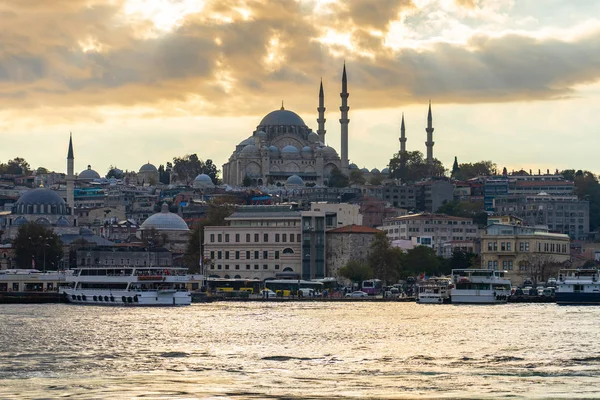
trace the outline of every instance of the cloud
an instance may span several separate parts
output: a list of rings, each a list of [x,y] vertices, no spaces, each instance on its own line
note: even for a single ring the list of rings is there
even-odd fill
[[[4,33],[0,38],[0,108],[14,110],[12,115],[27,114],[33,108],[77,118],[72,109],[91,108],[85,118],[107,119],[104,109],[123,107],[150,110],[139,114],[149,117],[176,115],[259,115],[276,106],[282,98],[296,110],[303,112],[314,110],[319,79],[323,76],[328,104],[337,97],[342,59],[346,59],[350,81],[352,109],[391,107],[424,102],[431,98],[438,103],[470,103],[554,99],[572,95],[575,86],[596,81],[600,78],[600,30],[591,29],[567,41],[557,37],[536,38],[527,32],[494,32],[469,28],[458,17],[443,13],[448,20],[443,24],[431,23],[430,29],[438,29],[441,36],[431,40],[419,36],[419,21],[442,17],[418,9],[410,0],[353,1],[332,3],[319,11],[311,1],[272,1],[248,0],[208,1],[201,11],[193,10],[188,14],[178,9],[177,24],[158,24],[149,17],[132,13],[126,0],[112,2],[68,0],[54,1],[16,0],[0,6]],[[384,37],[392,23],[402,23],[415,45],[391,48]],[[464,43],[443,41],[444,28],[461,25],[469,37]],[[479,7],[476,1],[457,0],[455,4],[467,8]],[[412,13],[410,18],[403,17],[404,12]],[[328,33],[331,40],[321,40]]]

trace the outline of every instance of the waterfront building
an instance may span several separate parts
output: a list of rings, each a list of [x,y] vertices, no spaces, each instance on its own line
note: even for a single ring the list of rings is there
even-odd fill
[[[370,252],[371,243],[376,235],[381,230],[359,225],[353,224],[326,231],[326,276],[337,278],[339,282],[345,279],[339,276],[339,270],[352,260],[366,262]]]
[[[492,224],[487,227],[481,238],[481,254],[482,268],[507,271],[507,276],[514,284],[521,285],[525,279],[531,279],[541,284],[556,273],[570,258],[570,238],[567,234],[550,233],[547,229],[539,227],[499,224]]]
[[[96,246],[92,247],[81,248],[76,251],[77,267],[101,266],[142,267],[148,266],[152,267],[159,266],[163,266],[168,267],[173,265],[173,254],[163,247],[120,246]]]

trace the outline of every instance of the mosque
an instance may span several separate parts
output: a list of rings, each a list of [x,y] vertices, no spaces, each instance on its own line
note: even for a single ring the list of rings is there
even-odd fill
[[[318,114],[318,129],[315,133],[305,123],[299,115],[284,108],[283,103],[280,109],[271,112],[262,119],[251,136],[239,143],[223,167],[223,182],[233,186],[241,186],[245,180],[250,179],[252,186],[279,184],[301,186],[310,182],[320,185],[327,185],[331,172],[336,168],[348,176],[351,170],[359,168],[354,164],[349,163],[348,154],[348,131],[349,119],[348,92],[346,68],[344,63],[342,75],[341,105],[340,109],[341,139],[340,155],[332,146],[326,145],[325,114],[323,84],[320,84]],[[430,103],[428,116],[427,137],[427,162],[433,161],[433,132]],[[403,116],[401,129],[400,152],[406,153],[406,142],[404,120]],[[370,171],[364,168],[360,171],[371,176],[376,174],[389,175],[389,168],[380,171],[376,168]]]

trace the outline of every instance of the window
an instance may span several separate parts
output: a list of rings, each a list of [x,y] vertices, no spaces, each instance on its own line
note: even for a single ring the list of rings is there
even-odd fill
[[[290,242],[294,242],[294,234],[290,234]]]
[[[529,242],[526,242],[525,245],[525,251],[529,251]]]
[[[257,264],[255,264],[254,267],[255,270],[258,270],[259,269],[259,265]]]
[[[279,270],[280,268],[279,264],[276,264],[275,266],[275,270]]]
[[[230,239],[230,235],[229,234],[225,234],[225,242],[226,242],[228,243]]]
[[[507,261],[503,261],[503,269],[507,269],[508,262]]]
[[[246,242],[249,243],[251,241],[250,238],[251,237],[249,233],[247,234],[246,235]]]
[[[498,266],[498,261],[494,261],[493,264],[494,271],[495,270],[497,270]]]
[[[250,251],[246,251],[246,258],[247,260],[250,259]]]
[[[229,270],[229,265],[225,265],[225,269],[228,270]]]
[[[501,242],[501,251],[506,251],[506,249],[505,242]]]
[[[507,249],[507,251],[511,251],[511,243],[509,242],[506,243]]]
[[[247,271],[248,270],[250,270],[250,266],[248,263],[246,266]]]
[[[520,252],[524,251],[524,244],[525,243],[521,242],[519,244],[519,251],[522,251]]]
[[[493,267],[493,263],[492,261],[488,261],[488,269],[492,269]]]
[[[497,242],[493,242],[493,249],[494,251],[498,251],[498,246]]]
[[[279,242],[280,240],[280,234],[275,234],[275,242]]]
[[[222,265],[219,264],[217,267],[218,270],[221,270],[222,269]]]
[[[296,237],[296,242],[300,243],[301,241],[301,234],[297,234]]]
[[[238,260],[240,259],[240,251],[236,251],[235,254],[235,259]]]
[[[217,240],[218,242],[222,242],[222,234],[218,234],[217,236]]]
[[[263,251],[263,259],[268,259],[268,251]]]
[[[217,256],[218,259],[222,259],[222,252],[220,251],[218,251]]]
[[[240,242],[240,234],[238,233],[236,234],[235,235],[235,242],[238,243]]]
[[[264,270],[268,269],[268,265],[267,264],[263,264],[263,268]]]
[[[214,242],[215,240],[215,236],[214,234],[210,234],[210,242]]]
[[[257,242],[255,243],[259,242],[259,235],[260,234],[256,233],[254,235],[254,242]]]
[[[283,254],[292,254],[295,252],[290,248],[286,248],[283,250]]]
[[[212,251],[210,253],[210,259],[214,260],[215,258],[215,253],[216,252]]]
[[[229,259],[229,251],[225,251],[225,259]]]
[[[263,237],[263,241],[266,242],[268,242],[268,233],[264,233]]]
[[[488,251],[489,251],[491,252],[493,248],[493,246],[492,242],[488,242]]]
[[[506,269],[511,270],[513,269],[513,261],[508,261],[508,268]]]
[[[283,243],[287,242],[287,234],[283,233],[285,234],[282,234],[282,242],[285,242]]]
[[[259,259],[259,251],[254,251],[254,259]]]
[[[275,259],[279,259],[279,251],[275,251],[274,253],[274,257]]]
[[[239,265],[235,265],[235,269],[238,270],[240,269],[240,266]]]

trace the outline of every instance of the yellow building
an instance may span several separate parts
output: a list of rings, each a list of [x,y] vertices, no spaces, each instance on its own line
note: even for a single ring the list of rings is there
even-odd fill
[[[486,232],[481,236],[481,252],[482,268],[507,271],[506,275],[514,285],[522,285],[525,279],[530,279],[536,284],[541,284],[551,277],[555,276],[558,271],[570,257],[570,239],[568,235],[564,234],[549,233],[547,229],[536,227],[502,224],[491,224],[486,228]]]

